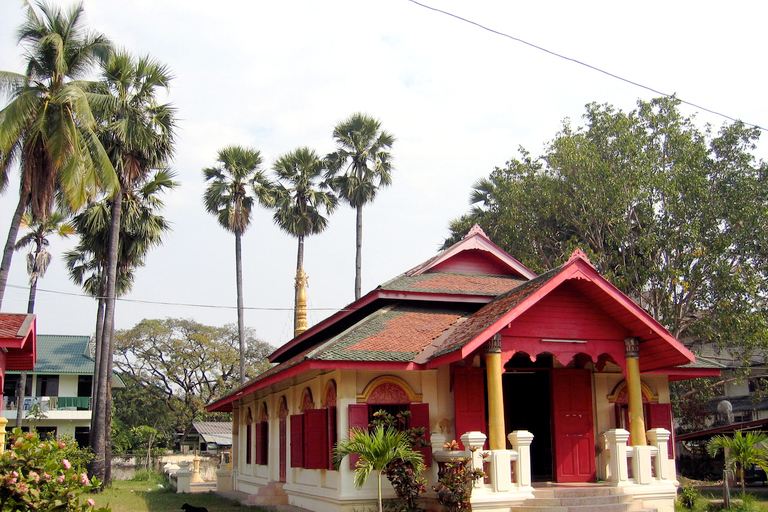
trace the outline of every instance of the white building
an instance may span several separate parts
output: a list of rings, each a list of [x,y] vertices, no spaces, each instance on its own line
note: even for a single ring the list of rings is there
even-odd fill
[[[2,416],[8,420],[8,431],[16,425],[16,419],[19,412],[23,415],[22,428],[28,428],[32,422],[39,432],[57,436],[67,434],[73,435],[80,445],[87,445],[92,412],[91,407],[91,395],[95,364],[89,348],[90,336],[70,335],[37,335],[37,360],[32,371],[27,372],[25,397],[22,404],[17,403],[16,388],[21,372],[7,371],[3,386]],[[113,387],[123,387],[122,382],[117,378],[113,378]]]

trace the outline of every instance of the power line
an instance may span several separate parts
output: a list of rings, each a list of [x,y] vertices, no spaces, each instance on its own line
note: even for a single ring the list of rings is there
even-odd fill
[[[215,309],[237,309],[236,306],[217,305],[189,303],[182,303],[162,301],[155,301],[117,297],[116,300],[122,302],[146,304],[169,306]],[[66,292],[41,288],[37,288],[37,292],[49,293],[49,294],[69,296],[92,299],[99,299],[97,297],[81,293]],[[276,307],[249,307],[245,306],[243,310],[262,311],[294,311],[293,307],[286,308]],[[315,307],[306,309],[309,311],[346,311],[346,308],[330,308]],[[28,289],[24,286],[7,284],[7,288]]]
[[[569,57],[542,47],[511,35],[491,28],[449,12],[422,3],[415,0],[407,0],[410,2],[423,8],[437,12],[459,20],[500,36],[510,39],[551,55],[577,64],[588,68],[616,79],[666,97],[675,98],[682,103],[724,118],[736,122],[741,122],[746,125],[756,128],[762,131],[767,130],[758,125],[740,120],[727,115],[705,107],[682,99],[673,94],[669,94],[612,73],[574,58]]]

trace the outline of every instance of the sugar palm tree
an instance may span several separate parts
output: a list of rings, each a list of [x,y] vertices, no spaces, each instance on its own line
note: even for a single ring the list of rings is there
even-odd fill
[[[356,113],[334,127],[333,135],[338,149],[327,157],[328,167],[328,175],[333,190],[352,207],[356,209],[356,253],[355,300],[359,299],[361,294],[362,228],[362,209],[364,205],[374,200],[379,188],[391,184],[392,158],[389,151],[395,139],[391,134],[381,129],[381,125],[378,120],[362,113]]]
[[[113,358],[114,317],[120,245],[121,221],[125,199],[145,182],[151,170],[163,168],[172,157],[174,140],[175,110],[172,106],[158,102],[158,92],[169,87],[172,75],[166,66],[149,57],[135,58],[124,50],[113,54],[103,66],[101,81],[88,89],[88,97],[99,119],[98,136],[118,176],[118,186],[111,198],[109,249],[105,271],[105,299],[102,328],[95,333],[98,359],[90,443],[95,456],[90,465],[91,472],[105,483],[109,481],[108,466],[103,455],[109,451],[112,364]]]
[[[22,218],[21,227],[30,230],[19,239],[15,246],[16,251],[31,246],[33,247],[27,255],[27,270],[30,277],[29,282],[30,286],[27,313],[34,314],[37,283],[39,278],[44,277],[52,257],[48,249],[49,243],[48,236],[57,235],[64,238],[74,234],[74,229],[67,216],[59,212],[53,212],[44,220],[34,222],[30,213],[25,213]],[[25,388],[27,375],[27,371],[21,371],[16,391],[16,404],[23,404],[25,393]],[[21,429],[23,416],[19,408],[16,419],[16,427]]]
[[[259,150],[234,145],[225,147],[218,152],[217,165],[203,170],[204,177],[209,184],[204,194],[204,202],[207,212],[214,214],[222,227],[235,235],[235,251],[238,329],[240,358],[240,383],[245,385],[245,354],[246,350],[244,332],[242,280],[242,255],[241,238],[250,225],[254,206],[259,202],[267,203],[268,190],[271,186],[265,177],[261,168],[262,159]]]
[[[274,221],[282,230],[298,239],[297,262],[297,278],[303,268],[304,252],[304,240],[306,236],[322,232],[327,226],[327,217],[323,216],[323,210],[328,214],[333,213],[338,201],[335,195],[330,191],[322,190],[322,181],[325,170],[325,163],[314,150],[302,147],[278,157],[273,166],[276,177],[273,194]],[[298,286],[294,306],[294,331],[297,326]]]
[[[743,492],[745,492],[745,482],[744,473],[745,469],[755,465],[759,466],[768,472],[768,449],[765,445],[768,441],[768,434],[761,432],[750,432],[744,433],[737,431],[733,436],[719,435],[712,438],[707,445],[707,450],[711,456],[715,456],[720,450],[724,452],[726,468],[737,471],[740,478]]]
[[[78,80],[86,77],[96,63],[107,58],[112,48],[106,36],[85,30],[82,4],[75,5],[67,12],[46,4],[39,4],[40,16],[31,3],[27,3],[25,20],[18,30],[18,41],[25,51],[26,74],[0,71],[0,89],[9,95],[11,101],[0,113],[0,192],[7,185],[10,171],[18,161],[21,172],[19,201],[12,220],[0,265],[0,306],[3,298],[22,215],[28,207],[34,220],[44,220],[51,212],[56,192],[59,188],[71,208],[78,208],[101,188],[111,190],[117,185],[114,169],[94,132],[96,123],[86,94]]]
[[[377,477],[378,503],[378,512],[382,512],[381,474],[392,461],[399,459],[412,465],[419,474],[424,470],[424,461],[421,453],[413,449],[406,433],[387,427],[377,426],[370,432],[357,428],[351,430],[349,439],[338,442],[334,449],[333,457],[334,466],[338,469],[345,456],[358,453],[359,457],[355,471],[354,484],[358,489],[362,487],[371,473],[375,472]]]

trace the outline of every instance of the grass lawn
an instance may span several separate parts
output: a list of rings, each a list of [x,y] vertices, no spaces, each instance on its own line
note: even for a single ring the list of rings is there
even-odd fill
[[[131,481],[113,482],[112,486],[101,493],[82,497],[81,502],[90,497],[96,501],[97,507],[108,505],[113,512],[181,512],[181,504],[188,503],[195,506],[207,507],[210,512],[228,512],[232,511],[245,512],[257,512],[264,509],[256,507],[244,507],[237,502],[225,499],[211,493],[178,494],[162,488],[157,488],[158,480],[148,481]]]

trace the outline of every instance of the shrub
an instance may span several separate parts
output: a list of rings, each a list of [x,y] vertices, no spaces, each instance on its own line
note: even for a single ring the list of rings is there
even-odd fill
[[[693,509],[697,499],[700,497],[700,493],[690,484],[684,484],[680,489],[678,495],[678,500],[681,505],[687,509]]]
[[[476,469],[471,469],[471,463],[470,459],[464,458],[458,458],[446,463],[444,470],[438,481],[438,486],[433,486],[433,490],[437,492],[439,502],[450,512],[455,512],[471,509],[470,499],[474,481],[487,475],[482,470]]]
[[[83,460],[88,458],[84,451],[61,440],[50,439],[42,442],[36,432],[25,433],[17,428],[12,433],[10,449],[0,456],[0,510],[10,510],[22,512],[32,511],[49,512],[55,510],[64,510],[70,512],[110,512],[109,508],[94,509],[94,500],[89,498],[84,504],[80,504],[80,495],[97,487],[101,483],[96,480],[90,481],[83,467]],[[72,453],[74,462],[67,457]]]

